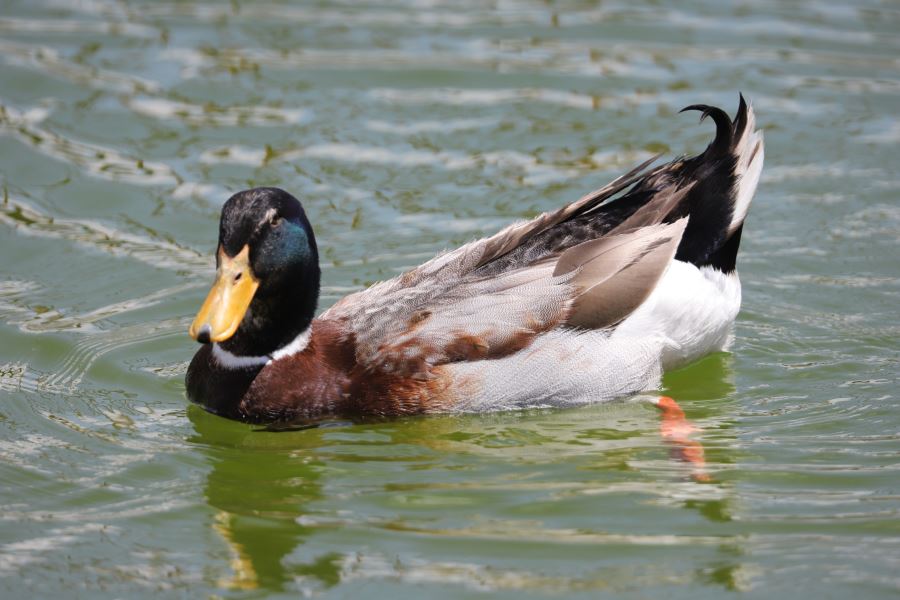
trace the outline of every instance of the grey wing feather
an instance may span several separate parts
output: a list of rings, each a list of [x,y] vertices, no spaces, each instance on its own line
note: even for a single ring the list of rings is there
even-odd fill
[[[694,186],[693,181],[683,187],[679,188],[679,183],[669,184],[654,194],[648,202],[615,227],[611,233],[621,233],[661,223],[674,212],[677,207],[683,202]]]
[[[579,289],[567,325],[595,329],[612,326],[624,319],[647,299],[673,259],[688,219],[683,218],[671,224],[658,224],[621,234],[613,235],[583,243],[563,253],[556,265],[554,276],[575,273],[571,283]]]

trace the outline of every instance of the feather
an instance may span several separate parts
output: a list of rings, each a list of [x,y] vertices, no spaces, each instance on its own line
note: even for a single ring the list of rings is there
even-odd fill
[[[712,118],[716,125],[716,135],[708,150],[714,153],[727,152],[732,146],[734,129],[730,118],[723,110],[717,107],[701,104],[697,104],[688,106],[680,110],[679,113],[690,111],[701,111],[700,123],[708,117]]]
[[[672,260],[689,219],[683,218],[672,224],[650,226],[628,233],[614,235],[581,244],[563,253],[556,265],[554,276],[575,272],[572,283],[579,289],[572,311],[567,321],[569,325],[585,328],[602,328],[616,324],[633,312],[650,294]]]
[[[644,205],[627,218],[614,229],[612,233],[624,233],[645,227],[662,223],[671,215],[675,213],[694,186],[694,181],[679,189],[676,184],[670,185],[658,192]]]
[[[573,217],[588,211],[595,206],[638,181],[651,175],[645,171],[660,155],[656,155],[603,187],[556,211],[545,213],[530,221],[512,225],[484,241],[483,246],[484,252],[477,264],[476,268],[500,257],[522,244],[531,237]]]
[[[358,362],[369,370],[385,370],[392,373],[425,373],[434,366],[454,361],[499,357],[523,348],[536,335],[560,324],[567,316],[575,288],[568,284],[571,276],[554,277],[552,273],[554,265],[550,260],[489,278],[466,277],[434,296],[417,298],[392,315],[381,311],[350,321],[355,334]]]

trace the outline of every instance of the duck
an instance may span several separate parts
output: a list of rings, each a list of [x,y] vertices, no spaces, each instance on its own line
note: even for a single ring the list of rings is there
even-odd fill
[[[683,108],[715,122],[715,136],[702,153],[656,166],[657,156],[575,201],[449,251],[395,277],[346,296],[316,316],[321,278],[316,236],[300,201],[281,188],[263,187],[237,192],[224,203],[219,224],[215,281],[188,331],[201,345],[188,366],[185,382],[189,400],[222,417],[252,423],[316,423],[330,419],[390,418],[441,413],[465,413],[579,405],[613,400],[658,388],[663,373],[729,347],[742,296],[736,261],[744,223],[762,171],[765,147],[751,107],[741,94],[734,119],[718,107],[698,103]]]

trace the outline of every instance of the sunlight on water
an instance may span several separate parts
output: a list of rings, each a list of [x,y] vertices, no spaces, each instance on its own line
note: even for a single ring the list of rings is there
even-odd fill
[[[322,3],[41,0],[7,2],[0,11],[0,459],[0,597],[246,597],[311,595],[373,598],[717,596],[726,591],[764,597],[894,597],[900,587],[900,522],[897,395],[900,283],[897,144],[900,139],[900,9],[886,2],[729,3],[352,1]],[[698,101],[735,109],[739,90],[751,99],[766,137],[767,164],[744,234],[739,265],[745,289],[733,348],[666,377],[664,391],[685,409],[686,421],[650,405],[656,395],[573,409],[361,423],[277,432],[225,421],[186,403],[182,378],[195,347],[185,332],[212,279],[218,212],[230,193],[252,186],[279,185],[302,199],[316,230],[323,267],[323,309],[348,293],[424,261],[438,252],[572,200],[658,152],[670,157],[702,150],[713,128],[677,111]]]

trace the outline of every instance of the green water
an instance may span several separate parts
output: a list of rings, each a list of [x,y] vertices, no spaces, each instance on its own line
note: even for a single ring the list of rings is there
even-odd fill
[[[895,597],[900,587],[900,404],[897,393],[900,286],[900,163],[900,9],[894,2],[690,2],[482,2],[391,0],[315,4],[22,0],[0,4],[0,593],[1,597],[292,597],[379,598],[548,597],[703,598],[737,594],[753,597]],[[658,411],[637,401],[571,410],[418,419],[283,433],[260,432],[187,406],[182,375],[196,346],[185,332],[210,283],[219,208],[231,191],[274,183],[301,197],[315,227],[323,255],[324,304],[478,235],[576,198],[651,154],[701,151],[713,129],[676,110],[703,101],[735,110],[739,89],[753,101],[767,140],[767,164],[745,231],[739,266],[745,290],[733,351],[666,377],[667,392],[681,402],[705,451],[710,482],[698,481],[661,435]]]

